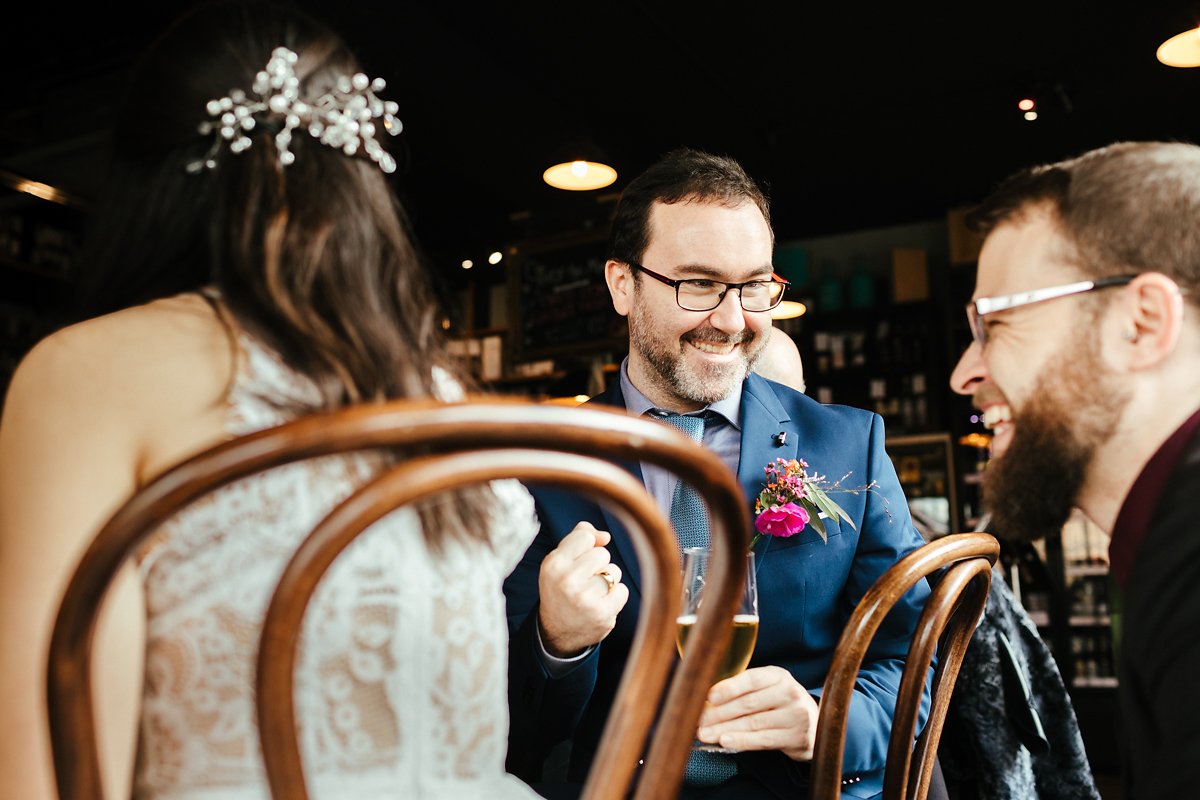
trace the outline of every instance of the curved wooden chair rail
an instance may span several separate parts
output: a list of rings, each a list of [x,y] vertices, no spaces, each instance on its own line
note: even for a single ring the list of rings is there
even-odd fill
[[[873,636],[895,603],[922,579],[948,566],[932,590],[913,636],[901,680],[889,744],[883,796],[889,800],[925,800],[932,768],[949,701],[966,648],[983,611],[990,588],[991,569],[999,555],[999,543],[987,533],[962,533],[943,536],[918,548],[888,569],[866,593],[854,611],[838,643],[821,699],[809,797],[836,800],[840,795],[842,766],[849,705],[857,676]],[[930,714],[915,748],[913,744],[925,680],[935,655],[939,656],[934,674]],[[917,769],[910,769],[915,754]]]
[[[610,462],[646,460],[677,472],[681,479],[702,487],[712,516],[712,587],[716,587],[690,636],[708,640],[706,647],[691,647],[673,676],[635,796],[654,799],[677,793],[703,701],[731,632],[729,623],[743,576],[737,565],[750,540],[749,526],[737,481],[717,458],[670,427],[616,410],[551,406],[520,400],[468,397],[466,402],[402,401],[354,407],[308,417],[222,443],[179,464],[143,488],[113,515],[88,548],[68,585],[52,635],[48,675],[48,709],[59,797],[80,800],[102,797],[90,681],[91,640],[102,599],[118,569],[150,532],[188,503],[224,485],[272,467],[319,456],[384,447],[413,447],[431,453],[404,463],[367,483],[317,525],[285,571],[281,590],[306,602],[319,578],[307,569],[323,570],[359,531],[397,505],[463,482],[465,472],[477,480],[507,477],[574,487],[614,509],[634,538],[646,592],[633,651],[583,796],[589,800],[626,796],[674,658],[673,630],[679,583],[677,545],[669,527],[641,484]],[[280,662],[293,663],[296,632],[288,630],[293,609],[273,600],[264,626],[260,666],[270,699],[259,689],[260,714],[269,709],[259,726],[273,796],[305,798],[293,722],[282,722],[275,702],[294,720],[291,693],[281,700],[271,682],[291,682],[290,667],[279,680]]]

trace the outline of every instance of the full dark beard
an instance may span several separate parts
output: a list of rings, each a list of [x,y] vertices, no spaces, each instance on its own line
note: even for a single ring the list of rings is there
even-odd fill
[[[1031,541],[1060,530],[1070,514],[1096,451],[1111,435],[1130,395],[1114,376],[1105,373],[1089,343],[1083,342],[1072,351],[1050,360],[1025,406],[1015,418],[1016,426],[1011,443],[1004,454],[989,464],[982,483],[983,506],[991,511],[990,533],[1015,541]]]

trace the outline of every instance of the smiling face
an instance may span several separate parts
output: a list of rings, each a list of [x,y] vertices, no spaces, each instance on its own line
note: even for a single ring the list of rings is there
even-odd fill
[[[695,410],[737,391],[764,347],[771,324],[771,312],[747,312],[741,308],[737,291],[729,291],[716,309],[700,312],[683,310],[676,302],[674,288],[644,275],[634,277],[628,266],[611,260],[605,270],[616,311],[629,318],[630,340],[629,376],[634,385],[659,407],[676,411]],[[773,244],[770,230],[759,208],[749,202],[733,207],[715,203],[687,201],[671,204],[655,203],[650,210],[650,241],[640,260],[645,267],[673,279],[705,278],[734,283],[771,278]]]
[[[1097,316],[1084,298],[1076,295],[987,315],[988,342],[984,349],[974,342],[964,354],[950,379],[953,390],[971,396],[993,434],[992,459],[984,479],[984,501],[991,511],[997,531],[1006,536],[1036,538],[1062,525],[1075,502],[1097,449],[1111,436],[1130,396],[1118,377],[1107,370],[1098,353]],[[1081,280],[1081,274],[1068,262],[1069,245],[1058,232],[1048,213],[1034,210],[993,230],[980,254],[975,297],[994,297]]]
[[[961,394],[973,395],[974,404],[983,412],[984,424],[993,431],[993,456],[1001,455],[1008,447],[1014,433],[1011,403],[1019,404],[1028,398],[1047,361],[1070,340],[1078,300],[1063,299],[997,312],[984,317],[990,341],[984,351],[974,342],[963,355],[951,378],[951,386]],[[1077,270],[1065,262],[1069,249],[1046,212],[1031,211],[1011,222],[1000,226],[989,235],[980,254],[974,298],[1001,296],[1082,279]]]

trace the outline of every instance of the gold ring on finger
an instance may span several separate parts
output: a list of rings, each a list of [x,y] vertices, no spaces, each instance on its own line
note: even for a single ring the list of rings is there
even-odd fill
[[[606,594],[611,592],[617,583],[617,579],[607,567],[595,574],[606,582],[607,589]]]

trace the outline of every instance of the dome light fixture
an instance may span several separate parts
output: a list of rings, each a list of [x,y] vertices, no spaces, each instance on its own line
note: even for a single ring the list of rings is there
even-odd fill
[[[570,191],[588,191],[606,187],[616,181],[617,173],[613,167],[600,162],[581,160],[575,160],[557,164],[545,170],[543,174],[543,180],[552,187]]]
[[[1196,27],[1170,37],[1159,46],[1156,52],[1157,59],[1162,63],[1169,66],[1183,68],[1200,66],[1200,27]]]

